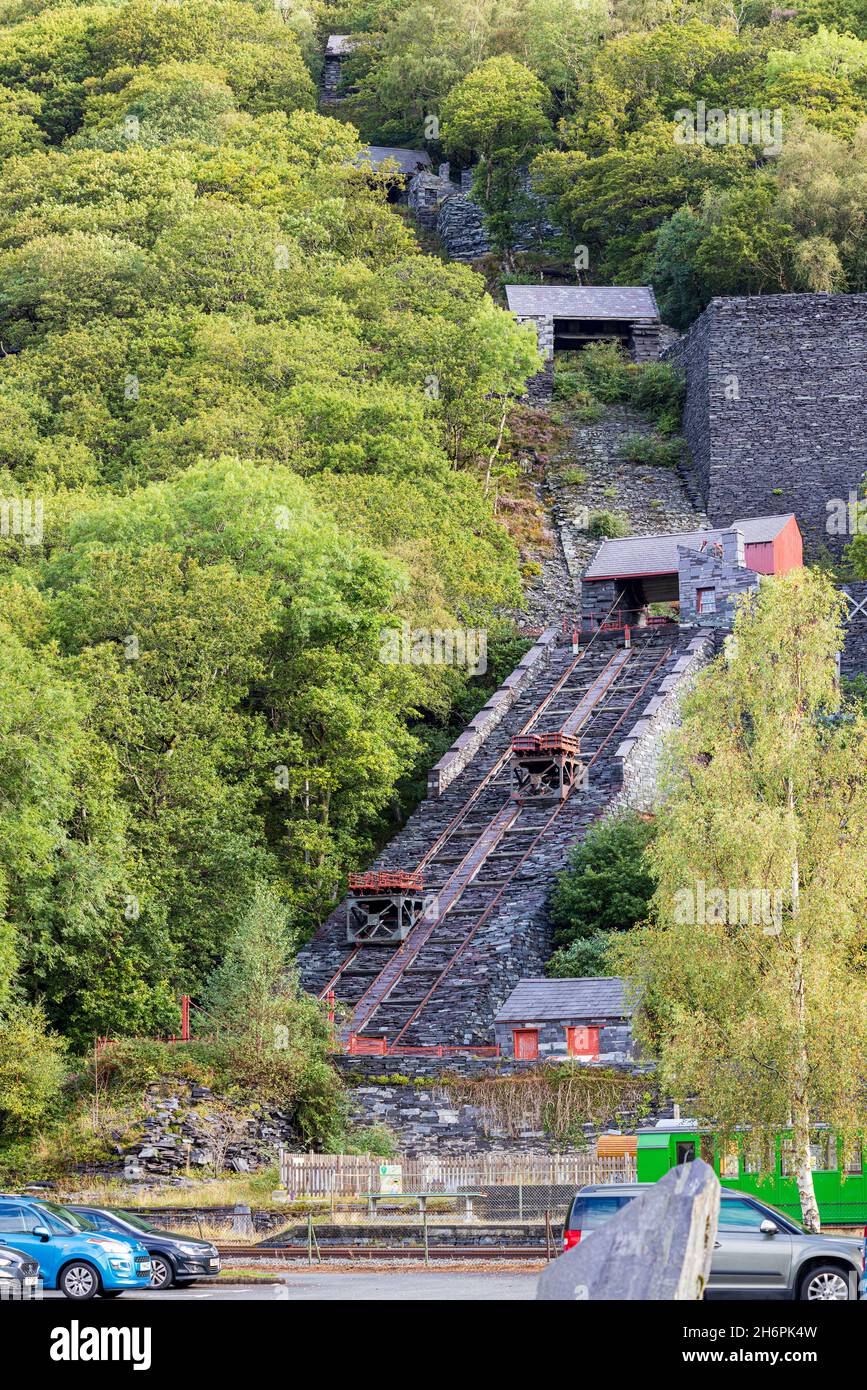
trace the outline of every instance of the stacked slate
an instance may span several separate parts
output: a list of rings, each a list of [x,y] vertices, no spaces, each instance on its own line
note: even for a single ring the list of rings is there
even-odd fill
[[[462,194],[453,194],[441,206],[436,223],[436,230],[450,259],[459,261],[468,262],[488,254],[491,248],[481,209],[468,197]]]

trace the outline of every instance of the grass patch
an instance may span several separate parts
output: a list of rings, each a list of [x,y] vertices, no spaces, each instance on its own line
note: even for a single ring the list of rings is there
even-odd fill
[[[588,534],[597,539],[620,538],[631,535],[631,528],[627,519],[621,513],[605,510],[599,510],[591,513],[587,528]]]
[[[620,452],[625,461],[655,467],[674,468],[679,460],[682,444],[681,438],[663,439],[635,434],[623,438]]]

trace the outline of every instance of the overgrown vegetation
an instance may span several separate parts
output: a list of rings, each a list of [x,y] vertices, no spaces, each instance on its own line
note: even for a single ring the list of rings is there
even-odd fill
[[[486,211],[495,245],[508,258],[526,207],[525,169],[560,233],[559,249],[571,265],[576,245],[587,253],[582,265],[593,283],[654,284],[665,321],[684,328],[714,295],[798,291],[861,291],[867,287],[863,166],[867,139],[867,13],[862,0],[813,0],[790,13],[763,3],[735,7],[712,0],[638,0],[610,6],[596,0],[577,6],[568,0],[370,0],[362,6],[331,0],[326,9],[333,29],[355,31],[361,39],[346,72],[359,91],[347,107],[368,140],[426,146],[434,154],[474,163],[476,193]],[[728,141],[729,111],[759,117],[741,140]],[[720,139],[718,110],[727,124]]]
[[[648,1079],[602,1068],[585,1069],[577,1065],[556,1064],[544,1066],[505,1076],[489,1075],[474,1079],[449,1075],[442,1078],[445,1088],[453,1103],[478,1106],[480,1122],[485,1132],[497,1131],[515,1139],[527,1131],[543,1132],[555,1148],[585,1147],[588,1133],[607,1127],[633,1124],[651,1109],[653,1093]]]
[[[568,866],[558,877],[550,899],[551,918],[555,928],[555,950],[545,969],[553,977],[595,976],[615,973],[607,957],[613,940],[621,933],[629,931],[646,917],[655,886],[651,865],[646,852],[654,837],[654,821],[629,812],[597,822],[570,855]]]
[[[747,1124],[759,1135],[792,1128],[792,1166],[807,1227],[818,1228],[810,1146],[812,1125],[821,1121],[848,1139],[863,1121],[864,1058],[867,1047],[867,982],[864,921],[867,908],[867,720],[855,702],[842,708],[834,661],[841,644],[842,598],[825,575],[797,569],[742,601],[728,653],[700,675],[685,703],[682,727],[673,739],[668,779],[650,855],[656,886],[648,925],[621,935],[615,952],[620,970],[633,980],[639,1041],[660,1058],[660,1085],[727,1136]]]
[[[361,146],[352,126],[314,114],[321,7],[226,0],[142,0],[51,8],[21,0],[0,29],[0,416],[0,495],[26,505],[30,522],[5,526],[0,541],[0,987],[16,1005],[41,1000],[47,1024],[80,1052],[99,1034],[148,1036],[179,1031],[179,993],[200,997],[259,884],[273,889],[303,937],[329,908],[345,879],[406,814],[443,737],[489,690],[467,667],[386,658],[387,633],[490,627],[489,667],[503,669],[515,635],[495,614],[520,599],[519,551],[508,530],[509,413],[538,361],[534,335],[495,306],[472,270],[421,256],[410,228],[389,209],[383,184],[352,167]]]

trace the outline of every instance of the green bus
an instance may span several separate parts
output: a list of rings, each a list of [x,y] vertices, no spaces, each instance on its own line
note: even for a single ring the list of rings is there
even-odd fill
[[[701,1157],[713,1167],[724,1187],[749,1193],[776,1206],[796,1220],[801,1220],[801,1206],[792,1169],[792,1142],[790,1132],[782,1131],[766,1141],[766,1153],[759,1152],[760,1141],[745,1129],[724,1143],[693,1121],[663,1121],[655,1126],[637,1130],[637,1181],[655,1182],[674,1166]],[[822,1222],[829,1225],[867,1225],[867,1185],[864,1134],[844,1154],[841,1140],[826,1126],[817,1126],[811,1146],[815,1192]]]

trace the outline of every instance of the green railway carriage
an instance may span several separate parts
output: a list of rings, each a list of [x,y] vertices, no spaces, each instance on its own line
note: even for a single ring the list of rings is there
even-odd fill
[[[726,1142],[690,1121],[667,1122],[637,1131],[637,1177],[640,1182],[655,1182],[674,1166],[700,1157],[712,1165],[723,1186],[752,1194],[799,1220],[802,1210],[795,1180],[792,1174],[792,1135],[784,1130],[775,1135],[764,1155],[758,1153],[759,1140],[745,1129]],[[842,1141],[826,1126],[815,1127],[811,1145],[814,1187],[823,1224],[867,1224],[867,1181],[864,1133],[844,1152]]]

